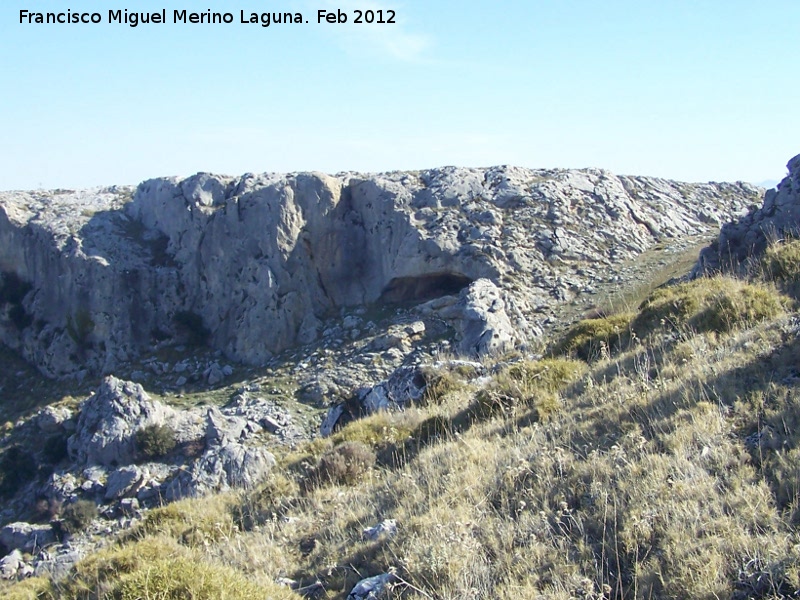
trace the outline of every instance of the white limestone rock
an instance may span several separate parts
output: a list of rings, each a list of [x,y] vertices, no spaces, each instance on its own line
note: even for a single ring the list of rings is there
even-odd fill
[[[710,273],[726,268],[735,267],[750,257],[757,256],[764,251],[770,239],[780,239],[786,236],[797,237],[800,232],[800,154],[788,161],[787,168],[789,173],[778,185],[775,189],[767,190],[761,206],[752,206],[748,213],[737,220],[724,225],[717,240],[702,252],[693,274]]]
[[[709,232],[719,223],[733,217],[759,198],[758,190],[746,184],[687,184],[645,177],[618,177],[603,170],[533,170],[505,166],[485,169],[447,168],[405,173],[323,175],[319,173],[264,174],[229,177],[201,173],[188,178],[154,178],[134,188],[109,188],[68,192],[0,192],[0,341],[17,350],[50,377],[85,371],[106,372],[163,342],[207,343],[233,360],[260,364],[289,347],[312,342],[320,336],[322,321],[331,310],[382,302],[418,303],[458,292],[473,281],[486,278],[497,285],[519,338],[539,333],[538,313],[608,275],[611,267],[666,239]],[[466,344],[470,351],[503,346],[509,340],[501,334]],[[223,368],[210,370],[206,379],[219,384]]]
[[[75,433],[68,439],[68,450],[70,458],[75,462],[82,465],[121,466],[131,464],[136,459],[135,434],[138,430],[151,425],[163,425],[170,419],[175,419],[175,411],[150,398],[139,384],[120,380],[112,376],[107,376],[103,381],[95,393],[82,403]]]

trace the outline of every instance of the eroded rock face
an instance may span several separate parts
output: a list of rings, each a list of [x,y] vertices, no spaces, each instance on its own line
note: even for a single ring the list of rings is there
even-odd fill
[[[456,295],[484,277],[498,288],[491,305],[502,307],[518,339],[537,334],[541,312],[609,275],[612,266],[667,238],[708,232],[760,198],[758,190],[745,184],[685,184],[653,178],[618,177],[601,170],[563,171],[497,167],[488,169],[445,168],[420,172],[329,176],[316,173],[246,175],[238,178],[200,174],[184,179],[153,179],[133,188],[45,192],[7,192],[0,195],[0,341],[16,349],[48,375],[57,376],[88,369],[103,373],[161,343],[207,343],[239,362],[260,363],[292,345],[313,342],[320,333],[321,319],[334,308],[384,302],[421,303],[443,295]],[[492,336],[464,346],[480,353],[506,345],[508,336]],[[464,326],[461,334],[474,339],[474,322]]]
[[[787,165],[789,173],[775,189],[768,190],[760,207],[754,207],[742,218],[724,225],[717,240],[702,252],[694,274],[709,273],[728,267],[735,267],[749,257],[760,255],[765,249],[770,239],[777,239],[789,234],[796,236],[800,231],[800,154],[791,159]]]

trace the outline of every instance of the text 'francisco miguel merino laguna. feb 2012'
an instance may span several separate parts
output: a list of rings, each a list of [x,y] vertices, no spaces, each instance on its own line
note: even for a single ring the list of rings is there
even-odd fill
[[[299,12],[251,12],[240,9],[238,22],[232,12],[214,12],[209,9],[203,12],[191,12],[184,9],[174,9],[169,13],[166,9],[150,12],[136,12],[125,9],[108,10],[106,20],[100,12],[79,12],[68,10],[61,12],[36,12],[21,8],[19,15],[19,24],[99,24],[105,22],[112,24],[123,24],[132,27],[143,25],[172,23],[173,24],[260,24],[263,28],[275,24],[306,24],[310,22],[318,24],[326,23],[335,24],[351,23],[356,24],[396,24],[396,14],[395,10],[373,9],[344,11],[340,9],[330,10],[321,9],[316,12],[315,18],[311,21],[307,19]]]

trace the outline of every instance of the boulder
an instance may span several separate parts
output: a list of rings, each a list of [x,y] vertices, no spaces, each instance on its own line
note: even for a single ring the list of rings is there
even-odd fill
[[[43,525],[32,524],[25,522],[16,522],[7,525],[0,529],[0,543],[8,550],[18,549],[24,552],[32,553],[36,550],[44,547],[57,541],[55,532],[49,524]]]
[[[120,466],[132,463],[137,458],[134,435],[138,430],[151,425],[164,425],[168,419],[175,417],[175,411],[157,401],[152,401],[139,384],[121,380],[109,375],[102,382],[95,393],[82,403],[75,433],[68,439],[68,450],[70,458],[78,464],[109,466]]]
[[[217,407],[211,407],[207,410],[206,417],[206,441],[210,444],[221,443],[225,441],[237,441],[247,436],[247,421],[241,417],[225,415]]]
[[[518,337],[517,333],[506,312],[501,290],[489,279],[479,279],[460,292],[458,302],[444,307],[438,311],[439,316],[451,322],[456,330],[458,338],[457,350],[460,354],[471,357],[478,357],[486,355],[495,355],[512,349]]]
[[[239,443],[224,439],[220,444],[213,445],[190,467],[182,471],[172,480],[164,486],[164,496],[169,500],[175,500],[185,497],[194,497],[232,489],[251,489],[265,478],[275,464],[275,460],[271,453],[262,448],[245,446]]]
[[[18,549],[12,550],[12,552],[0,559],[0,579],[7,580],[15,579],[22,574],[22,572],[33,571],[24,561],[21,553]]]
[[[135,496],[144,484],[148,473],[143,469],[134,465],[119,468],[108,475],[106,485],[105,500],[114,500],[122,498],[129,498]]]
[[[55,434],[74,429],[75,424],[70,421],[73,416],[72,411],[64,407],[57,407],[49,406],[44,408],[36,415],[35,420],[36,424],[41,432],[47,435]]]
[[[396,580],[395,576],[391,573],[386,573],[363,579],[355,585],[347,597],[347,600],[379,600],[382,598],[387,598],[392,582]]]
[[[384,537],[393,537],[397,532],[397,523],[395,519],[387,519],[376,525],[362,530],[362,535],[363,539],[372,541],[380,539]]]

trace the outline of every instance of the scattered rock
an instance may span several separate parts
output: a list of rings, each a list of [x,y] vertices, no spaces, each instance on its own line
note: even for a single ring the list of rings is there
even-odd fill
[[[49,524],[45,525],[38,525],[25,522],[17,522],[6,525],[0,530],[0,542],[5,548],[11,550],[16,549],[30,553],[35,551],[35,550],[56,542],[56,536],[54,530]]]
[[[113,500],[123,498],[129,498],[135,496],[144,484],[147,473],[140,467],[133,465],[119,468],[108,475],[106,485],[105,500]]]
[[[131,516],[135,514],[139,511],[140,507],[139,502],[137,498],[123,498],[119,504],[119,509],[121,514],[125,516]]]
[[[58,548],[55,553],[44,551],[40,553],[39,557],[34,566],[34,576],[48,576],[56,581],[68,576],[72,569],[86,554],[86,548],[76,547],[69,545],[65,545]]]
[[[6,580],[21,579],[32,576],[34,572],[34,568],[24,561],[23,557],[19,550],[14,550],[0,560],[0,579]]]
[[[391,584],[395,580],[395,576],[391,573],[385,573],[361,580],[351,591],[347,597],[347,600],[377,600],[387,597]]]
[[[75,424],[71,420],[73,416],[72,411],[63,407],[55,407],[49,406],[42,409],[35,418],[36,424],[41,432],[48,435],[74,430]]]
[[[247,447],[239,443],[227,440],[211,447],[189,468],[180,472],[174,479],[166,484],[164,494],[169,501],[187,497],[193,497],[219,491],[226,491],[233,488],[251,489],[265,478],[275,463],[274,456],[262,447]]]
[[[362,537],[366,540],[376,540],[385,537],[393,537],[397,532],[397,522],[393,519],[387,519],[376,525],[362,530]]]

